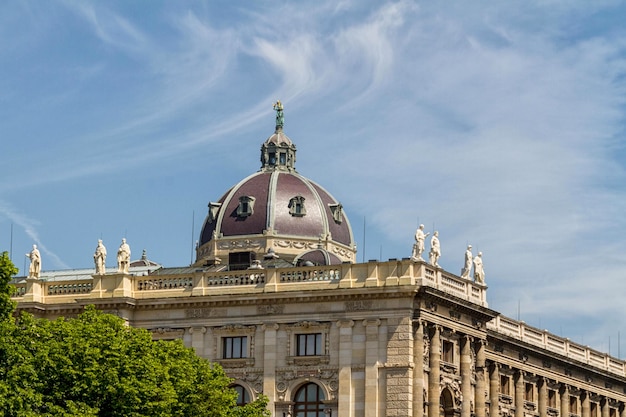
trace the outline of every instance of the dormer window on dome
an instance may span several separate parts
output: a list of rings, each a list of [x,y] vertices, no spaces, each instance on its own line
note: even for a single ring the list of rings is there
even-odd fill
[[[295,196],[290,200],[289,205],[289,212],[292,216],[299,217],[306,215],[306,211],[304,203],[306,199],[302,196]]]
[[[220,208],[222,204],[218,203],[210,202],[208,206],[210,208],[209,209],[206,221],[210,224],[214,222],[217,218],[219,211]]]
[[[239,199],[239,204],[237,210],[237,217],[245,218],[253,214],[255,198],[251,196],[241,196]]]
[[[330,204],[329,207],[331,211],[333,219],[337,224],[341,224],[343,220],[343,209],[342,205],[338,203],[339,204]]]

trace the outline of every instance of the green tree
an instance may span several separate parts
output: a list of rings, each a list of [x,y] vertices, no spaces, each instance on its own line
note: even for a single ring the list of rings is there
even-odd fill
[[[15,308],[15,302],[10,299],[12,293],[13,287],[9,284],[11,280],[18,272],[18,270],[9,258],[8,252],[5,251],[0,254],[0,321],[2,321],[10,319]]]
[[[66,417],[93,416],[111,417],[118,416],[268,417],[267,399],[263,397],[243,407],[236,407],[236,392],[229,388],[231,381],[219,365],[213,364],[197,356],[193,350],[184,346],[181,341],[152,341],[149,331],[128,327],[122,318],[100,312],[91,306],[75,319],[60,318],[56,320],[37,319],[29,314],[21,314],[17,320],[12,319],[13,304],[10,299],[10,288],[4,276],[11,276],[17,272],[3,254],[0,266],[0,288],[4,297],[0,299],[5,317],[0,323],[0,417],[62,416]]]

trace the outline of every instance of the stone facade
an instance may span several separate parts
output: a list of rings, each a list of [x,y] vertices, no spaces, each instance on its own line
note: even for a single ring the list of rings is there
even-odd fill
[[[270,408],[274,416],[407,417],[476,417],[499,416],[522,417],[626,417],[626,373],[625,362],[500,315],[487,305],[487,287],[418,261],[406,260],[357,264],[220,272],[208,272],[200,268],[154,271],[147,275],[111,273],[63,280],[27,279],[18,284],[18,308],[48,318],[77,315],[88,303],[125,318],[130,325],[151,330],[156,340],[180,338],[205,358],[221,364],[239,389],[251,399],[262,393],[270,398]]]

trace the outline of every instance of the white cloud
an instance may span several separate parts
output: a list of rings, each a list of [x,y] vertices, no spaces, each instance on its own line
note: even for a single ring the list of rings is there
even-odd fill
[[[44,254],[52,259],[52,264],[54,268],[65,269],[71,268],[61,260],[61,258],[47,248],[42,242],[39,236],[37,229],[40,224],[39,222],[30,218],[24,214],[19,212],[8,203],[4,201],[0,200],[0,215],[6,218],[23,230],[24,233],[34,242],[38,245],[38,247]]]

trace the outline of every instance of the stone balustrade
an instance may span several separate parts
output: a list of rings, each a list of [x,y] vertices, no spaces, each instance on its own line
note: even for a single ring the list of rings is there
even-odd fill
[[[429,286],[482,306],[487,307],[486,294],[487,287],[459,277],[424,263],[405,259],[382,262],[374,261],[358,264],[346,263],[339,265],[286,268],[256,269],[220,272],[207,272],[200,269],[185,274],[177,273],[168,274],[166,269],[153,274],[140,276],[111,273],[104,275],[95,275],[90,279],[46,280],[28,279],[16,285],[17,289],[14,299],[20,302],[58,303],[71,301],[73,296],[79,295],[83,298],[132,297],[144,299],[149,298],[187,296],[200,296],[268,292],[392,286],[407,285],[416,286]]]
[[[573,342],[567,338],[563,338],[550,333],[546,330],[542,330],[528,325],[522,321],[518,321],[504,316],[498,316],[487,324],[488,329],[493,330],[499,333],[528,343],[592,366],[596,367],[621,376],[626,376],[626,369],[625,362],[612,357],[607,354]]]

